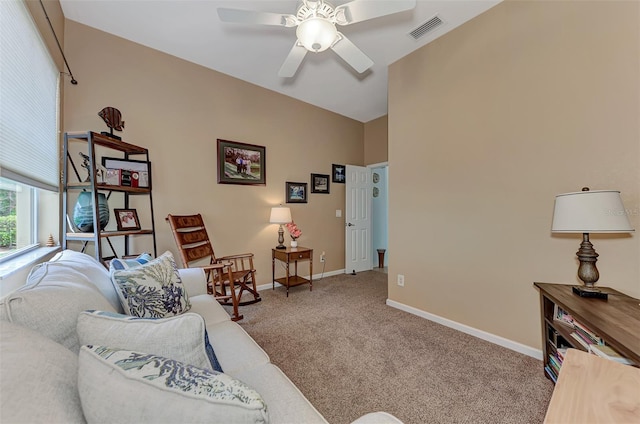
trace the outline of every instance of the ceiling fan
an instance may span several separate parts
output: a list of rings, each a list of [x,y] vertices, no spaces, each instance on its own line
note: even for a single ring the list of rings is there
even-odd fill
[[[400,12],[414,8],[417,0],[397,0],[377,1],[355,0],[336,7],[323,0],[302,0],[302,4],[298,8],[295,15],[236,9],[222,8],[217,9],[220,20],[224,22],[234,23],[268,25],[290,27],[297,27],[296,32],[297,39],[279,71],[278,76],[287,78],[294,76],[308,51],[319,53],[330,48],[359,73],[363,73],[373,65],[373,61],[367,56],[346,37],[336,29],[336,25],[344,26]]]

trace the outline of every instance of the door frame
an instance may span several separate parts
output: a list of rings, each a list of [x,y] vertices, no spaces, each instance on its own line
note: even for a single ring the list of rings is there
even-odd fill
[[[388,191],[389,183],[388,185],[389,175],[389,161],[382,162],[368,165],[366,166],[372,169],[372,176],[375,169],[385,168],[386,172],[386,190]],[[372,266],[374,269],[377,265],[377,252],[372,243],[371,249],[372,253]],[[372,211],[371,209],[372,217],[371,240],[373,244],[375,236],[374,237],[375,230],[373,226],[373,223],[376,211],[372,204]],[[388,220],[389,202],[388,193],[387,191],[386,196],[387,201],[385,206],[387,214],[386,228],[388,233]],[[385,246],[385,256],[384,260],[388,267],[389,260],[388,243],[388,236],[387,239],[387,246]]]

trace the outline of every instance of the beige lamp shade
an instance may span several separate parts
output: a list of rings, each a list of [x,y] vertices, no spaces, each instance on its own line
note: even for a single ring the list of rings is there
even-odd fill
[[[624,233],[633,231],[623,204],[619,191],[609,190],[593,190],[561,194],[556,196],[551,232],[556,233]]]
[[[292,220],[290,208],[286,207],[278,206],[280,207],[273,207],[271,210],[270,219],[269,223],[281,224],[285,224],[291,222]]]

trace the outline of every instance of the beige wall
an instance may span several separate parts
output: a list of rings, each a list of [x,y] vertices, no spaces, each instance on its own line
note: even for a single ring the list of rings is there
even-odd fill
[[[389,79],[389,170],[390,180],[389,247],[394,253],[389,269],[389,297],[394,301],[540,349],[539,299],[533,281],[577,283],[575,255],[581,236],[551,236],[550,226],[555,194],[582,189],[620,189],[633,226],[640,231],[640,5],[636,2],[515,2],[507,1],[392,65]],[[600,283],[640,298],[640,233],[629,236],[591,236],[599,256]],[[405,287],[398,287],[394,282],[398,273],[405,274]]]
[[[364,161],[365,165],[368,165],[380,163],[388,161],[388,115],[384,116],[368,122],[364,126]]]
[[[67,20],[65,32],[66,53],[79,84],[71,87],[67,82],[64,129],[68,131],[87,130],[103,131],[107,129],[97,114],[105,105],[120,109],[126,124],[123,140],[149,148],[153,172],[153,195],[159,254],[168,249],[177,254],[174,241],[165,218],[167,214],[202,213],[218,256],[249,251],[255,253],[258,284],[271,283],[271,248],[277,244],[277,225],[268,223],[270,208],[284,201],[285,181],[309,182],[311,173],[331,174],[331,163],[363,164],[363,124],[108,34]],[[320,272],[319,254],[323,251],[327,253],[326,272],[344,268],[344,219],[335,217],[335,209],[344,209],[345,185],[331,184],[331,194],[308,194],[308,204],[291,204],[292,216],[303,232],[299,244],[314,248],[315,273]],[[219,185],[216,181],[216,142],[218,138],[266,146],[266,186]],[[149,242],[140,241],[135,251],[150,250]],[[301,275],[309,272],[303,265]],[[142,211],[143,205],[133,205]],[[141,216],[144,225],[148,217]],[[109,206],[115,207],[116,199]]]
[[[43,0],[42,4],[37,0],[24,0],[43,39],[48,48],[53,59],[58,67],[62,71],[66,71],[63,58],[52,31],[49,22],[55,31],[59,43],[64,49],[64,25],[65,19],[60,4],[58,0]],[[48,22],[43,9],[43,5],[49,20]]]

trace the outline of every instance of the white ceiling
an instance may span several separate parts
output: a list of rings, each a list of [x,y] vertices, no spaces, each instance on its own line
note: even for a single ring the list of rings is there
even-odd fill
[[[374,61],[374,67],[362,74],[357,74],[331,50],[319,53],[308,53],[294,78],[287,79],[278,77],[277,72],[296,40],[295,28],[221,23],[215,9],[222,7],[291,14],[296,14],[298,0],[229,0],[225,1],[201,0],[59,0],[66,18],[155,49],[362,122],[366,122],[387,114],[387,69],[390,64],[494,6],[502,0],[447,0],[437,1],[417,0],[417,7],[413,10],[341,27],[340,31]],[[416,41],[407,34],[436,15],[445,23]],[[345,0],[329,1],[335,6],[349,2]],[[390,0],[356,0],[361,1],[394,1]]]

